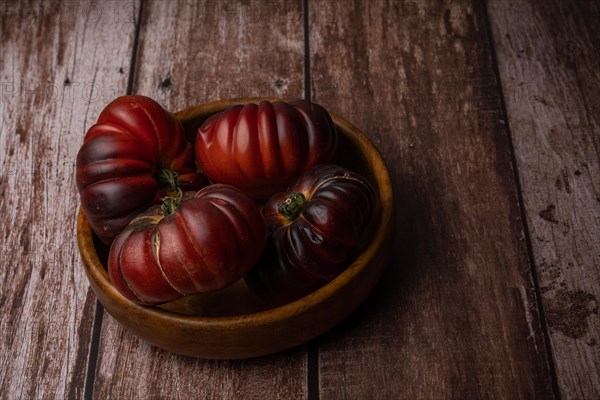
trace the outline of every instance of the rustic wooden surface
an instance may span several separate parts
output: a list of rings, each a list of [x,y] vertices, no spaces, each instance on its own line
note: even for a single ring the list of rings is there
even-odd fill
[[[543,334],[541,329],[510,158],[510,150],[486,28],[485,11],[480,2],[459,2],[449,6],[439,2],[419,2],[410,14],[393,2],[348,2],[340,0],[332,13],[324,11],[332,2],[311,2],[311,76],[314,100],[343,115],[350,115],[380,147],[392,170],[399,214],[395,257],[381,286],[353,322],[320,344],[320,382],[321,399],[366,398],[377,392],[377,398],[553,398]]]
[[[598,306],[600,291],[600,206],[599,127],[600,37],[596,27],[600,12],[597,1],[490,0],[486,3],[460,0],[288,1],[179,1],[22,2],[14,0],[0,3],[0,211],[5,216],[0,227],[0,398],[140,398],[313,399],[482,398],[596,399],[600,397],[600,356]],[[109,100],[127,92],[152,96],[173,112],[194,103],[226,97],[262,96],[309,97],[352,121],[380,147],[394,178],[398,209],[396,251],[382,282],[355,315],[316,341],[278,355],[244,361],[205,361],[176,356],[151,347],[120,328],[96,303],[85,278],[75,244],[75,219],[78,202],[74,181],[74,158],[86,130]]]
[[[45,398],[83,398],[96,302],[81,267],[77,248],[73,240],[78,202],[74,179],[74,161],[85,132],[108,101],[125,90],[135,29],[130,10],[124,5],[107,2],[96,9],[87,2],[64,4],[26,4],[19,2],[2,2],[0,9],[1,52],[0,57],[0,130],[0,212],[3,216],[0,228],[1,263],[0,272],[0,397],[8,399]]]
[[[491,22],[513,142],[535,263],[538,274],[543,308],[550,335],[559,386],[564,399],[600,399],[598,376],[600,369],[600,321],[598,314],[600,291],[600,34],[596,26],[600,18],[600,4],[596,1],[577,1],[570,3],[557,0],[545,5],[503,0],[489,2]]]

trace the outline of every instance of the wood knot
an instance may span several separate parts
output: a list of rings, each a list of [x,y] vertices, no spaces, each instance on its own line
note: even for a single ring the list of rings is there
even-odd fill
[[[550,204],[547,208],[541,211],[540,211],[538,215],[543,219],[554,224],[558,224],[558,220],[556,219],[554,214],[555,208],[556,208],[554,204]]]
[[[167,77],[159,83],[159,88],[163,90],[167,90],[168,89],[172,86],[172,82],[170,77]]]

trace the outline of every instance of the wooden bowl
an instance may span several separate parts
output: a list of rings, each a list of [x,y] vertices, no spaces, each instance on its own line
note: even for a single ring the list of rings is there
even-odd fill
[[[362,174],[371,182],[379,197],[380,209],[373,222],[374,230],[370,242],[345,271],[332,281],[318,290],[300,299],[278,307],[270,308],[251,293],[242,280],[228,288],[211,294],[187,297],[168,304],[152,307],[136,305],[125,298],[112,285],[106,269],[107,248],[99,242],[93,233],[83,212],[79,210],[77,230],[78,245],[88,279],[100,303],[121,325],[145,341],[169,351],[190,356],[212,359],[242,359],[275,353],[301,344],[327,331],[346,317],[366,298],[380,277],[390,257],[394,223],[393,193],[389,173],[381,156],[368,138],[344,119],[332,114],[332,118],[340,135],[339,164]],[[181,111],[175,115],[183,124],[189,139],[193,140],[198,127],[210,116],[234,104],[256,103],[261,100],[279,100],[270,98],[252,98],[227,100],[207,103]]]

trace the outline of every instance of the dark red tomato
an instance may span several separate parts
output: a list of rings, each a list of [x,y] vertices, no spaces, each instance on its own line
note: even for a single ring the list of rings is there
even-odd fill
[[[299,178],[286,192],[275,195],[266,203],[262,211],[269,233],[269,241],[263,258],[245,277],[246,283],[256,293],[277,303],[281,303],[295,299],[314,291],[331,280],[344,270],[364,241],[364,233],[374,213],[376,202],[374,193],[368,182],[359,175],[336,165],[324,164],[314,168]]]
[[[197,172],[192,145],[185,140],[182,126],[171,113],[165,110],[155,101],[143,96],[122,96],[110,103],[101,113],[96,124],[89,129],[77,157],[76,180],[81,199],[83,209],[93,230],[104,243],[110,244],[114,238],[129,222],[133,217],[153,204],[159,203],[161,197],[176,189],[174,185],[180,186],[186,190],[196,190],[208,183],[205,177]]]
[[[186,192],[180,204],[175,204],[172,210],[165,206],[154,206],[138,216],[117,236],[110,249],[108,265],[109,275],[116,288],[126,297],[135,303],[148,305],[164,303],[188,295],[209,292],[224,288],[240,279],[256,263],[263,251],[266,240],[266,229],[258,206],[240,190],[229,185],[215,184],[196,192]]]
[[[258,104],[235,105],[211,117],[199,128],[195,146],[197,159],[200,167],[212,182],[230,184],[240,188],[254,199],[267,199],[272,195],[284,190],[293,180],[312,167],[321,163],[332,162],[337,147],[337,133],[331,118],[324,108],[316,104],[302,100],[288,102],[278,101],[272,102],[262,101]]]

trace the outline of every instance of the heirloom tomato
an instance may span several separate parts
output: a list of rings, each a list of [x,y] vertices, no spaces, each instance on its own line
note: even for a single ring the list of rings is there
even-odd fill
[[[319,105],[303,100],[290,101],[292,102],[277,101],[273,102],[262,101],[258,104],[234,105],[211,117],[199,128],[195,145],[196,155],[200,168],[212,182],[230,184],[240,188],[254,199],[267,199],[272,195],[283,190],[296,178],[315,165],[326,162],[332,162],[337,147],[337,133],[331,118],[327,111]]]
[[[182,126],[172,114],[165,110],[156,101],[143,96],[123,96],[114,100],[100,114],[96,124],[89,129],[77,156],[76,179],[83,209],[93,230],[104,243],[109,244],[133,217],[153,204],[159,203],[161,197],[181,187],[186,190],[196,190],[208,183],[205,177],[197,171],[192,145],[185,140]]]
[[[148,305],[168,302],[187,295],[209,292],[224,288],[238,280],[253,266],[263,252],[266,240],[266,229],[258,205],[238,189],[226,184],[214,184],[206,187],[197,192],[179,192],[179,198],[168,197],[162,205],[153,206],[133,219],[129,225],[115,238],[110,250],[108,264],[109,276],[116,288],[126,297],[135,303]]]
[[[245,277],[247,285],[258,294],[277,303],[293,300],[314,291],[328,282],[342,272],[365,241],[365,232],[375,212],[376,202],[374,191],[369,184],[362,176],[336,165],[322,164],[310,170],[302,176],[283,193],[277,194],[267,201],[262,211],[267,227],[269,238],[266,250],[261,260]]]

